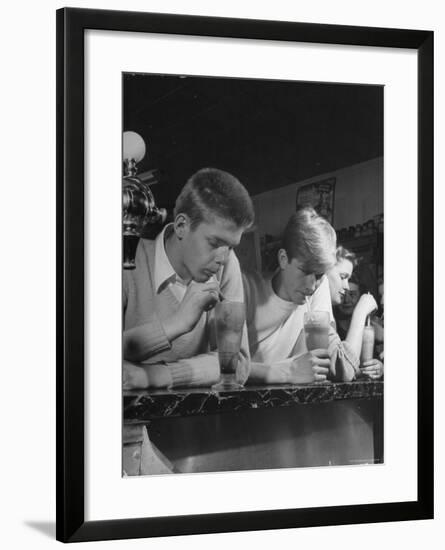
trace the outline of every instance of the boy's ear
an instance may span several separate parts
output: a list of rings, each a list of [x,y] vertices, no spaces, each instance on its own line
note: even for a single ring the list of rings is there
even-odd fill
[[[286,251],[283,249],[279,249],[277,254],[279,267],[280,267],[282,270],[286,268],[289,262],[289,260]]]
[[[187,214],[179,213],[176,217],[174,221],[174,230],[178,239],[180,240],[185,237],[190,230],[190,219]]]

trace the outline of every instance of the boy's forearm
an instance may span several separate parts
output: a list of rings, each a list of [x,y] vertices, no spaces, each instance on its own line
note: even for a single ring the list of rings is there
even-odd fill
[[[290,382],[289,370],[277,367],[276,368],[264,363],[255,362],[251,362],[251,368],[248,383],[251,384],[260,384],[264,385],[275,384],[286,384]]]
[[[147,322],[143,324],[124,331],[123,338],[123,348],[124,358],[129,361],[140,362],[144,361],[166,349],[170,349],[172,342],[186,332],[181,316],[174,315],[161,322],[155,315]]]

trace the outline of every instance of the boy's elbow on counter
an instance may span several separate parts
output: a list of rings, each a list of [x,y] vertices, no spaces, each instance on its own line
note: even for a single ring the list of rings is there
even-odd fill
[[[140,362],[142,361],[147,358],[143,356],[142,351],[140,347],[137,342],[133,338],[124,335],[123,342],[123,359],[133,362]]]

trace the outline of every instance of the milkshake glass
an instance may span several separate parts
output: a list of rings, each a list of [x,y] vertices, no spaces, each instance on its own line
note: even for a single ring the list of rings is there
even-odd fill
[[[329,345],[329,336],[330,322],[329,313],[324,311],[309,311],[304,314],[304,327],[307,351],[311,351],[315,349],[328,349]]]
[[[244,303],[224,300],[217,303],[214,309],[216,328],[216,336],[219,362],[221,375],[219,382],[211,388],[217,390],[238,389],[244,387],[237,380],[237,368],[239,359],[242,334],[245,321],[245,307]]]

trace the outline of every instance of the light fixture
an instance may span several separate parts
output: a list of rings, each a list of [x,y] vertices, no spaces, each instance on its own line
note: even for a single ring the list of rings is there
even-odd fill
[[[132,269],[136,267],[135,262],[136,248],[146,223],[164,223],[167,215],[166,209],[157,207],[148,183],[137,177],[137,165],[146,155],[146,144],[140,135],[132,131],[128,131],[123,133],[123,162],[124,168],[123,187],[123,269]]]
[[[142,137],[134,131],[126,131],[123,135],[123,160],[127,174],[128,175],[135,175],[137,169],[136,165],[145,157],[146,151],[146,146]]]

